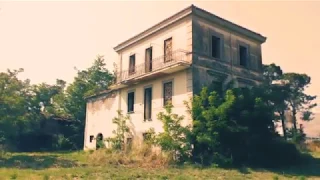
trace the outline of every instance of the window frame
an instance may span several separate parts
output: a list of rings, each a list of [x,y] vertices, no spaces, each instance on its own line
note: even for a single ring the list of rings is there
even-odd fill
[[[134,75],[136,72],[136,54],[131,54],[129,57],[129,66],[128,70],[129,72],[128,71],[129,75]],[[135,57],[133,58],[134,66],[133,64],[133,69],[132,71],[131,65],[131,61],[132,63],[131,57]]]
[[[127,92],[127,112],[128,114],[136,112],[133,110],[136,108],[134,108],[136,97],[135,90],[130,90],[128,91]],[[129,94],[130,94],[133,93],[133,98],[132,111],[129,111]]]
[[[222,60],[224,57],[224,35],[215,31],[211,31],[210,34],[210,38],[209,43],[210,41],[209,47],[210,57],[217,60]],[[219,52],[219,57],[215,57],[214,58],[212,49],[213,41],[213,37],[219,38],[220,39]]]
[[[152,106],[153,100],[153,92],[154,94],[153,90],[153,86],[152,84],[150,85],[145,86],[144,85],[142,94],[143,100],[143,120],[144,122],[151,121],[152,121],[152,110],[153,104]],[[146,102],[145,98],[146,100],[145,93],[146,89],[148,89],[151,88],[151,93],[150,102],[151,100],[150,105],[150,111],[151,111],[150,115],[150,119],[145,119],[145,100]]]
[[[168,79],[170,80],[166,80],[162,82],[162,103],[164,108],[166,106],[165,101],[165,84],[170,83],[172,84],[172,89],[171,102],[172,106],[173,104],[174,89],[174,79]]]
[[[238,41],[237,52],[238,66],[242,67],[243,68],[249,69],[251,65],[250,60],[250,48],[249,44],[245,43],[241,41]],[[241,61],[239,60],[241,60],[240,53],[241,46],[245,48],[246,48],[246,52],[247,54],[246,59],[246,63],[245,67],[244,65],[241,65]]]
[[[153,68],[152,70],[153,66],[152,68],[153,63],[152,65],[153,55],[153,47],[151,46],[145,49],[145,51],[145,71],[148,72],[152,72]],[[150,63],[148,66],[146,63],[147,63],[147,54],[150,49],[150,59],[148,61]]]
[[[94,139],[94,135],[90,135],[89,138],[89,142],[92,143]]]
[[[165,63],[173,61],[173,56],[172,58],[173,54],[173,38],[171,37],[168,38],[163,41],[163,56],[164,54],[163,58],[164,56],[163,62]],[[167,55],[166,54],[166,43],[167,41],[171,41],[171,52],[169,58],[171,55],[171,59],[167,60],[166,59]]]

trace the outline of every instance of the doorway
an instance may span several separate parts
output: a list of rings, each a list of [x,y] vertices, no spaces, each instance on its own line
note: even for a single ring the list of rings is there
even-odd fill
[[[103,139],[103,135],[100,133],[99,133],[96,138],[96,149],[104,148],[105,147]]]

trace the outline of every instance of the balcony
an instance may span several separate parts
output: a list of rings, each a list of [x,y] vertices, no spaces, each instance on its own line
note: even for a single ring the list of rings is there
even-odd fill
[[[143,63],[136,66],[131,67],[127,70],[118,73],[116,77],[116,86],[118,87],[122,85],[123,86],[136,83],[138,81],[153,79],[162,75],[169,74],[180,71],[187,68],[191,65],[191,53],[183,50],[176,50],[169,54],[154,58],[148,62]]]

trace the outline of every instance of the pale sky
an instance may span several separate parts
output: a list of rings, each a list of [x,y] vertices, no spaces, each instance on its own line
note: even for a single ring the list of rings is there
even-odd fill
[[[274,62],[279,65],[287,72],[291,71],[302,73],[306,73],[312,77],[312,84],[307,93],[320,96],[320,71],[319,67],[320,39],[320,2],[287,2],[265,1],[267,2],[239,1],[230,2],[208,1],[178,1],[174,2],[166,1],[161,2],[155,1],[150,2],[136,1],[119,2],[107,1],[88,2],[82,1],[65,2],[61,1],[54,2],[24,1],[18,2],[0,1],[0,71],[4,71],[8,68],[12,69],[25,68],[22,78],[30,78],[32,83],[46,82],[54,84],[56,77],[71,82],[75,74],[74,67],[82,69],[90,66],[97,54],[104,55],[108,65],[111,71],[113,62],[117,57],[113,50],[114,46],[192,4],[240,25],[262,34],[268,38],[262,49],[264,63],[268,64]]]

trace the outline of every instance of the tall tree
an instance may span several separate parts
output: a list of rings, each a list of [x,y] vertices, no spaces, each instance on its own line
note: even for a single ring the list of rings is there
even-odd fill
[[[263,85],[270,104],[274,109],[276,116],[275,115],[276,120],[281,120],[282,129],[284,138],[286,139],[287,137],[286,121],[285,116],[285,112],[288,108],[288,103],[287,105],[286,99],[288,98],[289,92],[289,86],[286,84],[282,82],[283,72],[280,66],[277,66],[277,65],[273,63],[269,65],[264,65],[263,68],[264,72],[263,73],[265,81],[264,81]]]
[[[318,105],[312,101],[316,99],[316,96],[309,95],[305,93],[305,89],[311,84],[311,76],[310,78],[307,74],[291,73],[286,73],[283,75],[283,79],[286,83],[289,89],[289,96],[287,100],[289,106],[292,113],[294,130],[297,131],[297,120],[296,116],[299,112],[303,114],[301,118],[303,120],[307,121],[312,120],[312,109]]]
[[[74,148],[79,149],[83,147],[84,133],[85,122],[86,114],[86,105],[85,96],[92,95],[100,91],[108,89],[109,85],[113,82],[114,77],[112,73],[106,68],[106,64],[103,56],[97,56],[92,66],[85,70],[78,71],[76,76],[74,80],[67,88],[65,93],[64,106],[65,111],[70,115],[74,122],[72,129],[69,134],[69,138],[74,144]]]
[[[0,135],[0,143],[9,146],[14,146],[18,142],[18,138],[19,134],[31,129],[27,128],[28,120],[35,114],[32,110],[32,103],[30,103],[31,98],[33,94],[30,88],[30,81],[28,80],[25,81],[19,80],[17,76],[24,70],[20,69],[18,70],[8,70],[5,74],[4,72],[0,73]]]

